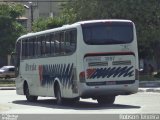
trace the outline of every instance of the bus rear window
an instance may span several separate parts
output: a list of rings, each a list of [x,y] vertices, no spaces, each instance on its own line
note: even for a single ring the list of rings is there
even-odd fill
[[[121,44],[130,43],[133,39],[133,26],[131,22],[102,22],[100,23],[93,23],[83,24],[82,26],[83,34],[83,38],[86,43],[92,45],[96,45],[113,44]]]

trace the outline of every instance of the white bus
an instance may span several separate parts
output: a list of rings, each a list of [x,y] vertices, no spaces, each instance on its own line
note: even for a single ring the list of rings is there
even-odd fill
[[[16,88],[17,94],[21,95],[25,95],[28,101],[36,101],[38,96],[42,96],[55,97],[58,104],[60,104],[67,100],[74,102],[79,100],[79,98],[92,98],[96,100],[101,104],[113,104],[117,95],[127,95],[132,94],[137,92],[139,83],[138,78],[138,55],[137,44],[136,31],[135,26],[133,22],[129,20],[91,20],[89,21],[83,21],[53,29],[34,33],[30,33],[19,38],[16,43],[16,65],[15,63],[16,71]]]

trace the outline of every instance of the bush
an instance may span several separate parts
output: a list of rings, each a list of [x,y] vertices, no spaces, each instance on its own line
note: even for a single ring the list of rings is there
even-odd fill
[[[158,73],[153,76],[156,78],[160,78],[160,72],[156,72]]]
[[[41,18],[35,21],[33,24],[32,30],[35,32],[41,31],[44,30],[51,29],[63,26],[65,24],[65,20],[63,18],[57,17],[53,17],[55,18],[48,17],[47,19],[45,18]]]

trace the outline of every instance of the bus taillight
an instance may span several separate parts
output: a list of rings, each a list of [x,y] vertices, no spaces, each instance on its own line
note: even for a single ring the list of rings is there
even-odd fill
[[[84,83],[85,81],[85,72],[83,70],[81,73],[80,71],[79,78],[81,83]]]

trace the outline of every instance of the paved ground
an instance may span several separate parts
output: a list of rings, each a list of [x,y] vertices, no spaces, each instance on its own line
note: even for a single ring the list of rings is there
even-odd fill
[[[139,88],[139,92],[155,92],[160,93],[160,81],[143,81],[141,82],[140,83]],[[17,88],[13,87],[1,87],[0,85],[0,90],[14,90]]]
[[[70,105],[58,106],[55,104],[55,100],[54,100],[50,98],[40,98],[37,103],[30,103],[26,102],[26,100],[25,96],[22,96],[16,95],[15,87],[2,87],[0,86],[0,120],[2,119],[3,115],[11,114],[15,114],[15,118],[17,117],[16,114],[18,114],[18,118],[18,119],[22,120],[35,119],[44,120],[47,118],[48,120],[52,120],[54,117],[54,120],[67,120],[65,119],[74,120],[87,120],[91,119],[100,120],[106,120],[106,118],[112,120],[120,120],[122,114],[123,115],[130,114],[134,114],[141,120],[142,120],[141,116],[151,114],[153,115],[156,114],[159,116],[155,116],[160,120],[160,102],[159,104],[160,98],[160,81],[142,81],[144,82],[140,82],[139,92],[137,94],[126,96],[117,96],[116,100],[114,105],[110,106],[98,106],[96,102],[90,99],[85,99],[87,100],[82,99],[80,103],[76,105]],[[148,119],[143,119],[146,120]]]
[[[39,97],[38,101],[36,102],[27,102],[25,96],[17,95],[15,90],[1,90],[0,93],[0,113],[7,114],[57,114],[146,114],[150,113],[159,114],[160,112],[160,95],[159,93],[145,92],[140,92],[136,94],[123,96],[117,96],[114,104],[112,105],[102,106],[98,104],[96,100],[88,99],[81,99],[79,103],[73,104],[66,104],[61,106],[57,105],[55,100],[51,97]]]

